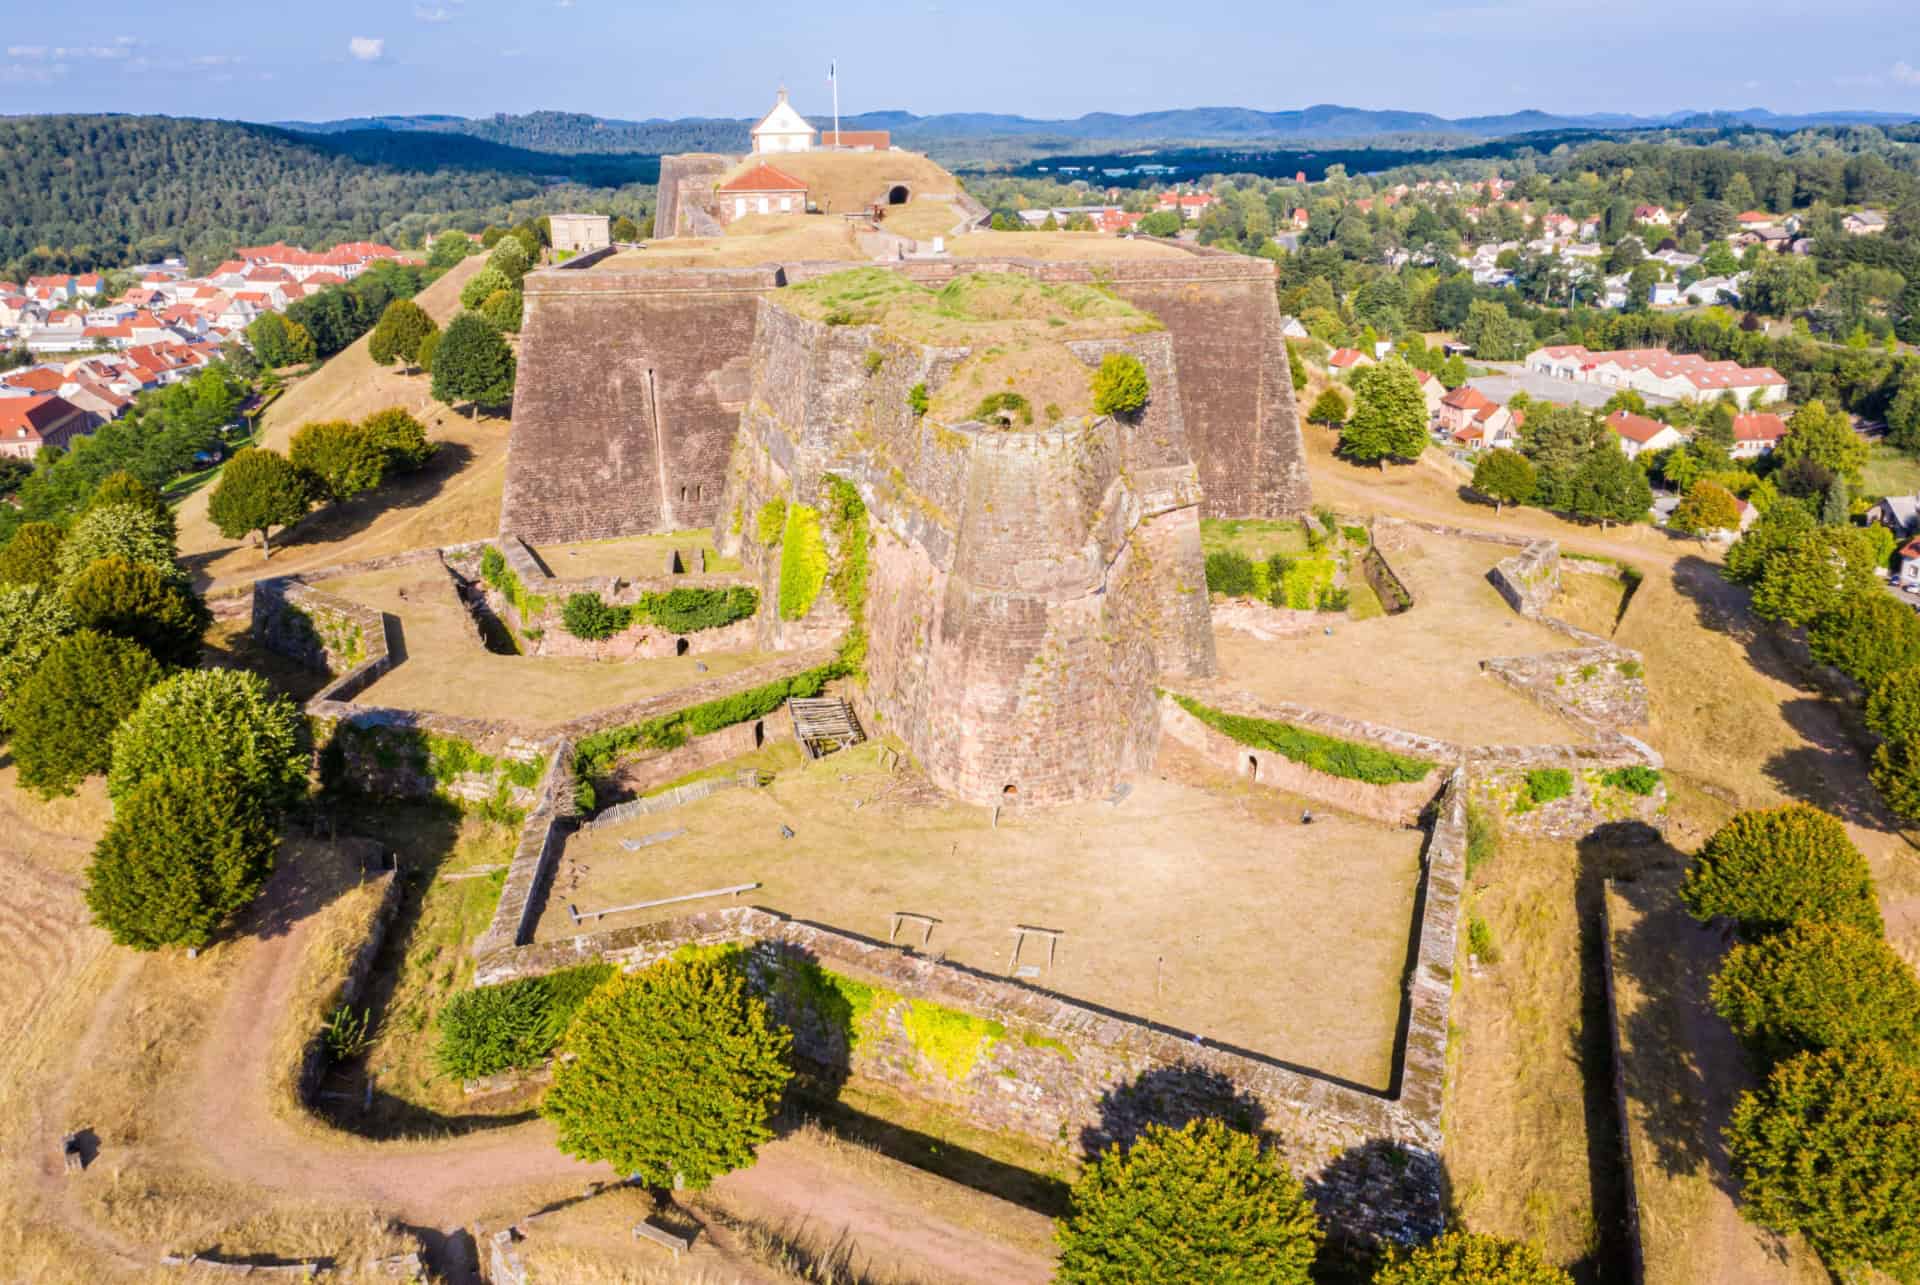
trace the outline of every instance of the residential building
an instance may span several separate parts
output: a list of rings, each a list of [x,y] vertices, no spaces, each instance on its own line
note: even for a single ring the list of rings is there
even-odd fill
[[[1869,523],[1886,527],[1902,540],[1920,534],[1920,495],[1886,496],[1867,509],[1865,516]]]
[[[549,216],[550,241],[554,252],[585,253],[605,248],[611,245],[610,227],[611,217],[603,214],[556,213]]]
[[[808,189],[804,181],[766,164],[761,164],[718,188],[720,221],[725,224],[755,214],[799,214],[806,212]]]
[[[1606,423],[1618,438],[1622,450],[1630,461],[1646,451],[1658,451],[1684,444],[1688,439],[1675,428],[1644,416],[1621,410],[1607,416]]]
[[[1771,454],[1788,432],[1785,422],[1779,414],[1760,412],[1737,415],[1733,421],[1734,441],[1730,454],[1733,459],[1752,459]]]
[[[44,446],[66,447],[73,437],[84,435],[91,427],[87,413],[57,394],[45,394],[24,398],[0,398],[0,455],[31,460]]]
[[[1345,374],[1362,367],[1376,365],[1376,359],[1370,354],[1352,348],[1339,348],[1334,351],[1329,359],[1329,368],[1336,374]]]
[[[1672,226],[1672,218],[1664,207],[1657,205],[1640,205],[1633,210],[1633,221],[1661,227]]]
[[[790,105],[786,88],[781,87],[775,105],[750,131],[753,152],[758,154],[795,153],[813,151],[818,131]]]
[[[1415,376],[1426,402],[1430,422],[1437,417],[1448,391],[1432,373],[1424,370],[1415,370]]]
[[[1900,564],[1896,579],[1899,586],[1910,591],[1920,591],[1920,537],[1907,542],[1899,551]]]
[[[1210,192],[1194,192],[1184,193],[1171,190],[1161,194],[1156,204],[1156,210],[1167,210],[1180,212],[1184,221],[1197,221],[1209,208],[1218,203],[1218,198]]]
[[[1676,400],[1707,400],[1730,395],[1741,406],[1756,406],[1784,400],[1788,381],[1769,367],[1744,368],[1731,361],[1711,361],[1696,354],[1674,354],[1665,349],[1636,349],[1594,353],[1579,345],[1553,345],[1534,350],[1524,359],[1527,370],[1556,378],[1631,389]]]
[[[1842,230],[1851,235],[1875,235],[1885,231],[1887,224],[1886,215],[1879,210],[1864,209],[1844,215],[1841,221]]]

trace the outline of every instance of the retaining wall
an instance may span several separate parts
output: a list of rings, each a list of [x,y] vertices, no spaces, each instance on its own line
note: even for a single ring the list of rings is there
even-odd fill
[[[355,952],[338,989],[332,1007],[358,1005],[374,963],[399,906],[401,885],[396,868],[375,877],[385,884],[369,922],[367,937]],[[296,1089],[299,1101],[306,1106],[312,1106],[329,1061],[324,1030],[315,1030],[307,1040],[301,1057]]]

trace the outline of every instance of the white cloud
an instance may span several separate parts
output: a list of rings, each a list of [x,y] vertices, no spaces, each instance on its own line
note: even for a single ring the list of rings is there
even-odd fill
[[[361,61],[377,61],[383,58],[385,38],[354,36],[349,39],[349,51],[352,57]]]
[[[231,66],[245,61],[244,56],[238,55],[212,54],[195,56],[192,61],[195,65],[213,67]]]
[[[1899,83],[1912,86],[1920,86],[1920,69],[1913,66],[1906,61],[1902,60],[1896,62],[1892,69],[1892,75],[1894,80]]]
[[[130,37],[119,37],[110,45],[64,47],[39,45],[10,45],[6,51],[9,57],[20,59],[57,61],[76,59],[119,60],[128,58],[137,42]]]
[[[24,63],[0,64],[0,84],[48,83],[66,70],[64,65],[51,67],[43,65]]]
[[[443,23],[447,21],[453,16],[451,11],[444,6],[431,6],[424,4],[416,4],[413,13],[416,20],[428,23]]]
[[[6,52],[10,58],[41,59],[47,55],[49,49],[45,46],[17,45],[8,47]]]
[[[1871,74],[1849,73],[1834,76],[1833,81],[1836,86],[1847,88],[1877,87],[1882,83],[1882,79],[1879,75]]]

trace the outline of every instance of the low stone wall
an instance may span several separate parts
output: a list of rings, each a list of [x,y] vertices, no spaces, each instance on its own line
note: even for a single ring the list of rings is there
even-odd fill
[[[1662,831],[1665,827],[1667,792],[1663,779],[1649,795],[1638,795],[1604,780],[1615,769],[1644,766],[1659,772],[1663,765],[1660,757],[1644,744],[1625,736],[1604,746],[1536,746],[1525,753],[1509,748],[1491,753],[1477,753],[1470,765],[1473,797],[1476,804],[1498,818],[1503,830],[1576,841],[1603,824],[1634,820]],[[1544,803],[1533,803],[1527,779],[1529,772],[1556,769],[1568,772],[1573,789],[1567,796]]]
[[[641,816],[663,813],[700,800],[722,791],[739,788],[758,788],[761,774],[750,769],[728,777],[712,778],[683,785],[658,795],[634,799],[602,810],[591,819],[580,823],[579,830],[590,831],[599,827],[625,823]]]
[[[250,597],[251,632],[265,648],[335,676],[335,688],[346,675],[366,667],[377,676],[388,668],[389,652],[384,616],[377,610],[313,588],[293,579],[276,578],[257,582]],[[327,692],[329,698],[340,699],[335,692]]]
[[[785,653],[748,668],[717,676],[625,705],[591,713],[554,727],[554,733],[574,740],[604,730],[643,723],[651,719],[826,666],[838,658],[837,644],[795,653]]]
[[[1388,562],[1380,547],[1376,544],[1370,546],[1360,560],[1362,574],[1389,616],[1399,614],[1411,608],[1415,603],[1414,595],[1406,582]]]
[[[1633,1141],[1632,1119],[1628,1111],[1621,1021],[1616,996],[1616,965],[1612,906],[1616,895],[1614,881],[1605,882],[1601,906],[1601,928],[1603,975],[1609,1034],[1611,1083],[1619,1129],[1624,1181],[1626,1230],[1629,1248],[1631,1281],[1636,1285],[1645,1282],[1645,1249],[1642,1234]]]
[[[684,776],[750,753],[771,741],[792,739],[791,719],[783,709],[757,719],[737,724],[703,736],[694,737],[672,750],[646,752],[621,763],[612,778],[621,793],[642,793]]]
[[[1559,545],[1553,540],[1537,540],[1528,544],[1518,554],[1501,560],[1488,575],[1495,587],[1520,614],[1533,618],[1544,616],[1559,591]]]
[[[483,957],[530,940],[565,832],[573,811],[572,743],[563,739],[551,748],[544,776],[522,830],[488,929],[473,946],[473,954]]]
[[[1529,655],[1488,658],[1481,662],[1481,668],[1574,724],[1597,732],[1645,725],[1649,718],[1649,701],[1640,654],[1622,648],[1605,646]]]
[[[368,935],[354,954],[334,999],[334,1007],[357,1005],[400,902],[401,884],[397,868],[376,877],[385,884],[368,924]],[[299,1101],[310,1109],[329,1062],[324,1031],[316,1030],[309,1037],[302,1053],[296,1086]]]
[[[1262,786],[1299,795],[1355,815],[1395,825],[1415,825],[1445,782],[1447,772],[1466,758],[1463,747],[1432,738],[1288,704],[1264,704],[1240,693],[1207,691],[1194,696],[1210,706],[1232,713],[1280,722],[1430,761],[1436,766],[1426,779],[1416,782],[1379,785],[1323,773],[1273,752],[1243,745],[1192,716],[1167,694],[1159,700],[1163,734],[1194,750],[1219,770]]]

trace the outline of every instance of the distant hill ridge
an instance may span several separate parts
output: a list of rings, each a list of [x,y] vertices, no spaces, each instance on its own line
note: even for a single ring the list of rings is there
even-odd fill
[[[923,116],[899,110],[865,112],[841,118],[845,129],[889,129],[899,142],[917,146],[992,138],[1104,143],[1359,139],[1383,135],[1428,134],[1492,138],[1540,130],[1753,126],[1778,130],[1820,125],[1900,123],[1920,119],[1920,113],[1840,111],[1782,115],[1758,107],[1727,111],[1680,111],[1657,116],[1618,114],[1557,114],[1531,109],[1507,114],[1450,118],[1419,111],[1381,110],[1324,104],[1293,110],[1267,111],[1231,106],[1186,108],[1134,114],[1094,112],[1071,119],[1040,119],[1001,113],[951,113]],[[279,128],[311,133],[386,130],[462,134],[513,147],[561,153],[660,153],[697,150],[746,150],[751,119],[699,118],[623,120],[578,113],[542,111],[467,119],[448,115],[381,116],[322,122],[282,121]]]

